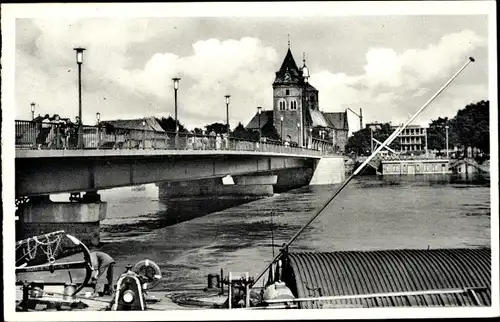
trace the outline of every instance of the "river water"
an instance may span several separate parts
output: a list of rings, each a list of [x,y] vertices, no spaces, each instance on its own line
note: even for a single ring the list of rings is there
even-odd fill
[[[219,273],[221,268],[226,272],[249,272],[251,276],[257,275],[273,256],[272,239],[278,247],[289,240],[308,219],[313,216],[329,199],[338,186],[310,186],[286,192],[172,225],[165,219],[169,216],[167,206],[158,201],[156,185],[147,185],[145,191],[132,191],[131,187],[101,191],[102,200],[108,202],[107,219],[102,222],[101,250],[110,254],[117,262],[116,268],[119,273],[125,266],[146,258],[156,261],[163,273],[161,289],[178,289],[204,287],[208,273]],[[448,176],[442,177],[415,176],[386,178],[376,177],[359,177],[352,181],[312,224],[300,236],[291,247],[290,251],[320,251],[418,248],[469,247],[490,246],[490,189],[488,180],[463,180]]]

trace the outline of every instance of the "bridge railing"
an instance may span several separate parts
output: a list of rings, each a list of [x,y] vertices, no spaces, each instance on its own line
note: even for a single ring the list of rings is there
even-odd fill
[[[104,124],[93,126],[83,125],[81,131],[80,148],[78,146],[78,126],[74,124],[66,124],[62,122],[40,122],[15,120],[15,143],[16,149],[120,149],[157,149],[180,150],[220,150],[243,151],[255,151],[296,154],[315,155],[335,154],[330,143],[330,147],[327,141],[317,141],[308,148],[304,147],[291,146],[287,143],[265,140],[257,141],[217,135],[207,135],[188,132],[179,132],[176,136],[174,132],[157,131],[149,129],[126,128],[116,127]]]

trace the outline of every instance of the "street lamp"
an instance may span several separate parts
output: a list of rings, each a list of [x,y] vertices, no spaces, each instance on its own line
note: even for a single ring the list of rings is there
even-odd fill
[[[370,141],[371,147],[371,153],[373,153],[374,146],[373,143],[373,127],[370,126],[370,133],[371,137]]]
[[[73,49],[76,51],[76,60],[78,67],[78,88],[79,98],[78,102],[79,102],[79,115],[78,134],[78,142],[77,144],[78,148],[83,148],[82,125],[83,125],[82,114],[82,103],[81,82],[81,66],[83,63],[83,53],[85,49],[85,48],[78,47]]]
[[[143,139],[142,142],[143,140],[142,144],[143,142],[142,146],[143,144],[143,149],[145,149],[145,135],[146,121],[144,118],[142,122],[143,130]]]
[[[309,137],[309,144],[308,142],[309,148],[312,147],[312,142],[313,138],[312,135],[313,129],[311,128],[313,127],[309,128],[309,134],[310,132]]]
[[[260,107],[257,107],[258,113],[258,120],[259,136],[259,143],[261,139],[261,126],[260,119],[261,111],[262,107],[258,106]]]
[[[30,104],[31,106],[31,110],[32,120],[34,120],[35,106],[35,102],[31,102]]]
[[[229,122],[229,111],[230,95],[225,95],[226,101],[226,116],[227,134],[227,135],[228,140],[230,135]]]
[[[280,129],[281,135],[280,133],[281,140],[282,145],[283,143],[283,122],[284,118],[282,114],[280,117]]]
[[[297,141],[299,148],[300,146],[300,122],[297,123],[298,134],[298,138],[297,136],[298,141],[298,143]]]
[[[98,143],[97,148],[99,149],[101,141],[100,126],[100,112],[98,112],[96,113],[97,127],[97,131]]]
[[[174,112],[175,118],[175,148],[178,148],[178,128],[177,111],[178,107],[177,106],[177,91],[179,87],[179,82],[181,78],[175,77],[176,78],[172,78],[174,86],[174,102],[175,114]]]
[[[446,134],[446,151],[447,159],[449,159],[449,148],[448,143],[449,145],[448,132],[449,126],[447,125],[445,126]]]

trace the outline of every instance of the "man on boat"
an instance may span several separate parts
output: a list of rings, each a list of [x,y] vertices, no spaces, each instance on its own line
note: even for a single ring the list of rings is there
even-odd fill
[[[107,254],[99,251],[95,251],[90,253],[92,267],[94,271],[91,281],[95,283],[94,290],[94,295],[97,294],[100,296],[107,295],[111,295],[113,284],[113,273],[115,261],[112,257]],[[104,276],[106,276],[106,283],[104,283]]]

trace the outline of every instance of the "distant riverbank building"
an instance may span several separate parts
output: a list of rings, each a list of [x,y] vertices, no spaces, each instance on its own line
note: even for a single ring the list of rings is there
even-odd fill
[[[417,125],[409,125],[400,133],[398,137],[400,146],[400,152],[412,152],[421,153],[427,151],[427,128]],[[393,126],[394,131],[398,127]]]
[[[256,113],[245,128],[255,130],[260,129],[264,135],[266,129],[274,128],[282,140],[306,147],[317,147],[322,142],[328,143],[335,151],[343,152],[347,141],[348,131],[347,111],[326,113],[319,110],[319,92],[309,81],[310,75],[304,57],[302,68],[298,67],[289,48],[280,69],[276,73],[273,85],[273,109]]]

